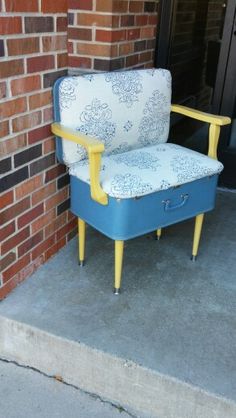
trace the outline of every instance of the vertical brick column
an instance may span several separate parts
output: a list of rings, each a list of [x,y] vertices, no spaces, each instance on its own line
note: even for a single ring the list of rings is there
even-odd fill
[[[67,73],[67,0],[1,0],[0,5],[0,130],[0,231],[1,253],[0,299],[62,247],[74,233],[75,222],[68,211],[69,201],[68,179],[64,167],[57,165],[54,149],[54,142],[49,128],[52,120],[52,101],[51,88],[55,79]]]
[[[69,12],[68,42],[69,44],[68,63],[69,67],[72,72],[83,71],[102,71],[117,70],[123,68],[147,68],[153,66],[156,34],[158,1],[124,0],[125,1],[109,0],[68,0]]]

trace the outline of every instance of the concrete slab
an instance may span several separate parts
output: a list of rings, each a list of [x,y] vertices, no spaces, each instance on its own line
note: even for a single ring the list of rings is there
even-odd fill
[[[100,418],[130,418],[130,415],[124,411],[93,397],[74,388],[47,377],[34,371],[20,367],[14,364],[6,363],[0,361],[0,410],[1,418],[74,418],[89,418],[93,417]]]
[[[91,392],[101,390],[104,396],[162,418],[195,417],[217,418],[236,417],[236,314],[236,259],[235,255],[236,233],[236,194],[219,191],[216,210],[206,216],[198,262],[190,262],[193,220],[166,229],[160,242],[154,241],[152,236],[148,235],[128,242],[125,249],[123,291],[119,298],[110,293],[113,285],[113,243],[95,231],[88,229],[87,252],[87,265],[82,269],[77,266],[77,244],[75,239],[53,259],[45,265],[0,304],[1,325],[0,330],[0,352],[5,356],[27,363],[27,358],[38,367],[54,368],[58,354],[57,368],[69,379],[76,379]],[[79,360],[83,357],[84,362],[73,375],[73,358]],[[71,345],[57,349],[59,342],[71,343],[74,348],[70,353]],[[66,368],[61,364],[63,352],[66,357]],[[90,376],[86,376],[86,369],[89,365]],[[142,402],[137,400],[143,396]]]

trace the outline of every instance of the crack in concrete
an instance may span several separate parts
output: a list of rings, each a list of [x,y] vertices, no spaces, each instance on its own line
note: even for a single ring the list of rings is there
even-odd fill
[[[31,370],[38,373],[43,376],[47,378],[55,380],[69,387],[73,388],[86,395],[93,399],[98,400],[103,404],[107,404],[111,406],[117,410],[121,413],[124,412],[132,418],[141,418],[140,416],[132,414],[132,413],[125,408],[120,405],[119,405],[107,400],[105,400],[101,397],[100,396],[90,392],[88,392],[78,387],[63,380],[62,376],[52,375],[48,375],[47,373],[43,372],[36,368],[31,366],[27,366],[19,363],[13,360],[9,360],[5,358],[0,357],[0,361],[6,363],[13,364],[17,366],[27,370]]]

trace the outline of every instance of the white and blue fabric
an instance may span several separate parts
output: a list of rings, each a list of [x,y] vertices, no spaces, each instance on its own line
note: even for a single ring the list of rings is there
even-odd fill
[[[105,155],[102,158],[100,177],[101,185],[103,189],[109,196],[117,198],[130,198],[139,197],[162,190],[164,190],[197,180],[207,176],[218,174],[222,171],[223,165],[218,161],[199,153],[177,145],[169,143],[164,143],[145,147],[125,152],[119,154]],[[90,183],[89,172],[89,164],[87,158],[70,166],[70,174],[89,184]]]
[[[168,139],[169,129],[171,98],[171,76],[169,71],[161,69],[148,69],[146,70],[136,70],[118,72],[91,74],[81,76],[67,77],[62,80],[59,87],[59,107],[61,124],[99,139],[105,144],[105,155],[111,155],[149,146],[165,143]],[[63,140],[63,160],[66,165],[70,165],[87,158],[85,150],[79,145]]]

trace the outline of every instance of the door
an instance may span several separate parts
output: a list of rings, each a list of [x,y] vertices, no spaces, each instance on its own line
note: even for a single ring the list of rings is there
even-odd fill
[[[236,4],[235,0],[193,0],[189,1],[183,0],[163,0],[160,5],[160,20],[156,59],[156,66],[170,69],[173,80],[173,96],[172,101],[197,108],[204,111],[214,112],[232,117],[235,121],[231,127],[223,128],[219,151],[219,157],[225,165],[225,169],[220,181],[226,186],[236,187],[236,176],[234,167],[236,167],[236,55],[236,18],[235,14]],[[184,145],[202,152],[207,152],[207,141],[208,127],[183,118],[172,121],[173,125],[171,132],[171,141]]]

